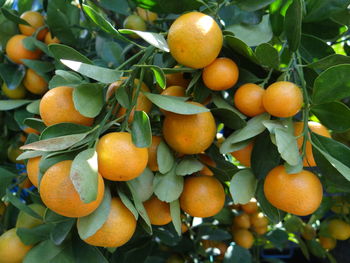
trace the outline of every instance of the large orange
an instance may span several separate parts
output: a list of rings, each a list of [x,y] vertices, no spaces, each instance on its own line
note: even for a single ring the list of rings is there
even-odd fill
[[[151,145],[148,149],[148,167],[153,171],[157,171],[159,170],[158,166],[157,157],[157,153],[158,147],[162,139],[160,136],[152,136],[152,141]]]
[[[169,112],[166,116],[164,120],[163,127],[163,135],[167,143],[176,151],[183,154],[196,154],[201,153],[207,149],[211,145],[214,140],[216,133],[216,127],[215,120],[211,112],[205,112],[197,114],[188,115],[184,115],[172,113]],[[204,107],[202,104],[194,102],[188,102],[198,106]]]
[[[264,192],[267,199],[272,205],[286,212],[301,216],[305,216],[313,213],[321,204],[323,193],[322,185],[318,177],[314,174],[305,170],[295,174],[288,174],[284,166],[280,165],[272,169],[268,174],[265,180],[264,187]]]
[[[162,95],[169,96],[184,97],[186,91],[184,87],[180,86],[169,86],[169,87],[162,91],[161,94]],[[169,112],[165,110],[160,108],[160,111],[166,114]]]
[[[172,220],[170,212],[170,207],[169,203],[164,202],[160,200],[155,196],[152,196],[150,199],[143,203],[151,223],[151,224],[156,225],[165,225],[171,222]]]
[[[243,148],[233,152],[231,154],[235,159],[239,161],[239,163],[247,167],[250,167],[251,165],[251,156],[253,148],[253,142],[250,142],[248,145]]]
[[[249,230],[245,229],[239,229],[233,232],[233,241],[238,245],[244,248],[249,249],[251,248],[254,242],[254,237],[252,233]]]
[[[303,102],[303,97],[302,92],[298,86],[291,82],[285,81],[279,81],[270,85],[266,90],[263,96],[263,104],[266,111],[270,114],[276,117],[281,117],[285,118],[294,116],[299,112],[302,106]]]
[[[261,87],[253,83],[248,83],[239,87],[236,91],[234,95],[234,103],[237,109],[241,112],[247,116],[252,117],[256,116],[265,112],[265,109],[263,105],[263,96],[265,92],[265,90]]]
[[[41,76],[31,69],[28,69],[23,80],[23,83],[26,89],[32,93],[38,95],[40,95],[46,92],[48,88],[48,84],[46,80]]]
[[[224,189],[221,183],[215,178],[211,176],[198,176],[196,177],[189,177],[185,179],[183,191],[180,197],[180,205],[181,209],[190,215],[196,217],[208,217],[213,216],[220,212],[224,205],[225,201],[225,194]]]
[[[119,198],[112,198],[111,202],[110,211],[107,219],[100,229],[98,229],[96,233],[84,240],[87,243],[94,246],[107,247],[117,247],[121,246],[130,240],[135,231],[136,227],[136,220],[133,214],[129,210],[122,202]],[[78,219],[78,225],[80,220]]]
[[[19,17],[24,20],[30,24],[28,25],[19,24],[19,29],[22,34],[28,36],[30,36],[34,34],[38,28],[43,27],[45,24],[44,18],[39,12],[33,11],[26,11]],[[48,30],[47,28],[44,28],[40,30],[40,31],[37,35],[37,39],[39,40],[43,40]]]
[[[84,116],[75,108],[73,100],[73,88],[66,86],[62,86],[51,89],[42,97],[40,104],[40,115],[45,125],[49,126],[55,124],[66,122],[74,123],[89,126],[91,126],[94,120],[93,118],[89,118]]]
[[[176,19],[169,29],[168,38],[167,39],[171,54],[177,62],[188,67],[195,68],[204,68],[214,61],[218,55],[222,47],[223,39],[222,33],[220,28],[213,18],[200,12],[189,12]]]
[[[29,246],[25,245],[16,234],[17,229],[16,228],[12,228],[4,233],[0,236],[0,261],[4,263],[22,263],[26,255],[32,247],[31,245]]]
[[[56,36],[52,38],[52,34],[48,31],[45,36],[44,42],[48,45],[53,44],[59,44],[60,42],[60,41]]]
[[[23,40],[28,36],[22,35],[15,35],[9,39],[6,45],[6,52],[9,58],[14,62],[19,64],[23,64],[22,58],[23,59],[29,59],[33,60],[37,59],[41,56],[42,52],[41,50],[37,49],[33,51],[29,50],[24,47]]]
[[[238,79],[239,75],[239,71],[238,67],[234,61],[228,58],[222,57],[214,60],[210,65],[206,66],[203,70],[202,77],[203,81],[207,88],[216,91],[226,90],[234,86]]]
[[[326,127],[319,123],[315,122],[309,121],[308,126],[311,131],[315,133],[326,137],[331,138],[331,136],[329,132]],[[308,140],[306,143],[306,147],[305,156],[303,162],[304,166],[308,167],[312,166],[316,166],[316,163],[313,156],[312,148],[312,144]],[[304,136],[302,136],[303,131],[304,127],[304,123],[302,122],[295,122],[294,125],[294,134],[297,138],[297,142],[299,149],[301,149],[303,144]]]
[[[38,187],[39,166],[41,160],[41,156],[33,158],[32,158],[28,160],[27,165],[27,173],[28,177],[32,184],[36,187]]]
[[[100,173],[104,178],[115,181],[127,181],[139,176],[143,172],[147,165],[148,159],[148,152],[147,148],[139,148],[134,145],[132,141],[131,134],[126,132],[112,132],[103,136],[99,141],[96,149],[98,156],[98,168]]]
[[[71,160],[66,160],[55,164],[47,170],[42,178],[40,185],[40,195],[42,200],[46,206],[58,214],[68,217],[83,217],[93,212],[99,205],[103,199],[104,191],[104,182],[101,176],[98,174],[98,191],[96,200],[89,203],[83,203],[70,178],[70,173],[72,162]]]

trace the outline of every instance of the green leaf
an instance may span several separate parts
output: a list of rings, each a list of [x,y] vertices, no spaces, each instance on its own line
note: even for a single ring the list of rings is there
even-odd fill
[[[279,229],[274,229],[276,230],[269,231],[266,235],[267,240],[269,240],[272,244],[275,247],[280,250],[281,250],[285,247],[287,242],[288,242],[288,234],[286,231]]]
[[[120,79],[122,72],[120,71],[97,66],[84,63],[76,61],[61,59],[61,62],[65,65],[73,70],[78,72],[81,74],[98,81],[104,83],[108,84],[116,81]]]
[[[189,115],[196,114],[209,111],[209,109],[186,102],[183,101],[183,98],[179,98],[174,96],[169,96],[154,94],[147,92],[143,92],[146,97],[156,105],[164,110],[176,113],[185,115]]]
[[[185,157],[184,159],[180,161],[176,167],[176,175],[178,175],[183,176],[192,174],[201,170],[204,166],[200,161],[193,157]]]
[[[232,197],[235,204],[244,204],[248,203],[251,199],[254,196],[257,185],[257,180],[254,175],[250,169],[243,169],[236,173],[233,177],[230,182],[230,193]]]
[[[320,71],[326,70],[331,67],[342,64],[350,64],[350,57],[338,54],[332,54],[334,55],[330,55],[312,63],[311,63],[306,66],[315,70],[322,70]]]
[[[176,231],[180,237],[182,233],[182,227],[181,229],[182,224],[181,219],[180,213],[181,215],[180,205],[178,200],[175,200],[170,203],[170,210],[172,221]]]
[[[302,34],[299,50],[302,57],[307,63],[311,63],[335,53],[331,46],[330,47],[327,43],[316,37],[311,35]]]
[[[247,249],[235,244],[236,245],[230,245],[227,250],[224,257],[223,263],[251,263],[252,261],[252,256],[248,249]]]
[[[237,143],[237,142],[241,142],[246,140],[252,138],[261,133],[266,129],[262,121],[269,120],[271,116],[266,113],[262,114],[254,117],[248,121],[246,126],[241,129],[236,131],[227,138],[223,143],[220,148],[220,153],[225,154],[231,152],[231,145]]]
[[[266,66],[271,68],[278,69],[280,61],[279,60],[279,56],[278,52],[271,44],[267,43],[262,43],[255,49],[255,53],[257,58],[260,62],[262,64]]]
[[[7,64],[3,63],[4,64],[0,64],[0,76],[4,81],[9,89],[13,90],[14,89],[18,87],[21,83],[25,75],[25,69],[23,66],[19,66],[11,64]]]
[[[125,194],[124,192],[119,189],[121,188],[118,188],[118,194],[122,202],[133,215],[134,215],[136,221],[137,219],[138,221],[138,214],[137,210],[129,199]]]
[[[273,0],[238,0],[237,3],[238,6],[242,9],[246,11],[253,12],[251,11],[256,11],[265,7],[266,7],[273,2],[275,1]]]
[[[152,141],[152,134],[149,117],[148,116],[146,112],[142,111],[135,111],[134,116],[134,118],[132,124],[132,140],[135,145],[140,148],[146,148],[150,146]]]
[[[162,69],[159,67],[155,65],[136,65],[134,66],[149,68],[151,69],[154,75],[156,81],[161,88],[164,89],[166,88],[166,78],[164,73]]]
[[[87,133],[87,132],[91,131],[91,127],[86,126],[73,123],[59,123],[47,127],[41,134],[40,136],[40,140],[50,139],[53,138],[68,135],[83,133]]]
[[[74,72],[65,71],[61,70],[56,70],[56,75],[54,75],[52,79],[49,82],[49,89],[50,89],[61,86],[69,86],[74,87],[83,83],[85,83],[84,82],[80,75]]]
[[[307,248],[308,246],[309,250],[311,253],[313,255],[320,258],[324,258],[326,253],[326,251],[321,245],[321,244],[314,239],[312,240],[306,240]]]
[[[78,193],[81,200],[85,203],[90,203],[96,200],[97,196],[99,179],[98,181],[98,171],[97,154],[94,148],[89,148],[79,153],[74,159],[71,167],[70,174],[70,178],[73,184],[75,189]]]
[[[302,4],[301,0],[293,0],[292,4],[288,7],[286,14],[284,23],[285,27],[285,31],[287,38],[289,46],[290,51],[295,51],[298,49],[300,42],[301,38],[301,34],[302,16],[303,18],[302,9]]]
[[[77,222],[77,227],[80,238],[84,240],[85,239],[91,236],[96,233],[97,229],[98,231],[106,221],[108,217],[110,212],[111,200],[111,195],[110,191],[108,187],[106,187],[105,190],[103,199],[101,203],[97,209],[95,211],[88,215],[84,217],[79,218]]]
[[[42,132],[46,127],[46,126],[41,119],[31,118],[27,118],[24,120],[24,124],[35,129],[40,132]]]
[[[94,83],[82,84],[73,89],[73,98],[74,106],[82,115],[86,117],[93,118],[97,116],[100,112],[104,104],[103,91],[103,87],[101,84]]]
[[[173,167],[170,171],[163,175],[164,174],[157,173],[154,178],[153,184],[154,190],[155,195],[162,201],[168,202],[168,203],[172,202],[180,197],[181,194],[183,189],[184,179],[182,176],[177,176],[175,172],[175,167]],[[171,191],[168,190],[171,189]]]
[[[75,260],[71,261],[74,262],[81,263],[86,262],[107,263],[109,262],[102,253],[100,249],[94,246],[89,245],[83,241],[77,236],[77,235],[73,237],[72,246],[75,256]]]
[[[330,102],[348,97],[350,96],[350,77],[349,73],[350,69],[350,65],[338,65],[329,68],[318,76],[314,83],[313,92],[313,102],[316,104],[320,104]]]
[[[167,144],[162,140],[159,145],[157,149],[157,162],[159,169],[160,173],[164,174],[170,171],[173,166],[174,166],[175,160],[173,154]]]
[[[26,108],[27,111],[33,114],[35,114],[39,115],[40,113],[39,107],[40,105],[40,100],[36,100],[32,102],[27,105]]]
[[[153,192],[153,183],[154,175],[152,171],[147,167],[146,167],[142,174],[139,176],[127,182],[137,191],[137,193],[139,198],[141,202],[143,202],[147,200],[152,196]]]
[[[49,46],[49,50],[54,56],[57,60],[72,60],[78,62],[80,62],[86,64],[93,64],[91,60],[74,49],[68,46],[61,44],[52,44]]]
[[[333,14],[343,10],[347,8],[347,7],[350,3],[349,0],[313,0],[309,1],[306,1],[307,7],[308,12],[305,18],[305,22],[320,21],[321,21]]]
[[[258,63],[258,61],[255,54],[251,48],[244,42],[237,37],[235,37],[231,35],[224,35],[224,39],[226,43],[227,43],[229,47],[239,54],[247,58],[251,61],[255,63]]]
[[[51,71],[55,69],[55,68],[52,62],[48,62],[44,61],[27,59],[22,59],[22,60],[24,64],[25,65],[40,74],[41,73],[46,73]]]
[[[28,22],[23,19],[22,19],[12,11],[10,11],[10,10],[3,7],[2,6],[1,11],[6,18],[13,22],[17,24],[29,25]]]
[[[55,226],[52,224],[42,224],[32,228],[18,228],[16,232],[16,233],[24,244],[29,245],[33,245],[41,241],[49,239],[50,233]]]
[[[63,222],[61,222],[57,224],[56,225],[52,230],[50,235],[50,239],[57,245],[61,245],[65,239],[66,239],[72,228],[75,224],[77,219],[73,218]]]
[[[43,220],[42,219],[42,217],[36,212],[28,206],[22,202],[19,198],[19,196],[13,195],[13,193],[8,189],[6,189],[6,197],[11,204],[12,204],[20,210],[24,212],[37,219]],[[3,173],[5,171],[6,177],[11,177],[12,174],[5,170],[6,169],[1,169]]]

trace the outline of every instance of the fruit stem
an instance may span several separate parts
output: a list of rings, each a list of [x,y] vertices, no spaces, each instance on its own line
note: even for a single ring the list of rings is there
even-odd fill
[[[272,67],[269,71],[268,75],[267,76],[260,85],[263,89],[264,87],[267,83],[271,77],[272,74],[274,69]]]
[[[141,50],[137,53],[135,54],[127,60],[117,67],[117,70],[120,70],[128,64],[135,60],[138,57],[142,54],[146,52],[146,49],[143,49]]]

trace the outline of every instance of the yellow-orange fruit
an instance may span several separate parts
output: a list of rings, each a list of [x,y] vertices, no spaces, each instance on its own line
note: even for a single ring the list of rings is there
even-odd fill
[[[22,19],[26,21],[30,25],[19,24],[19,28],[20,32],[24,35],[29,36],[33,35],[36,31],[36,30],[45,25],[44,17],[38,12],[34,11],[26,11],[19,17]],[[37,35],[37,39],[39,40],[43,40],[48,30],[47,28],[44,28],[40,30],[40,31]]]
[[[169,203],[164,202],[160,200],[155,196],[152,196],[150,199],[143,203],[149,218],[152,225],[165,225],[171,222],[172,218],[171,217],[170,211],[170,207]]]
[[[152,136],[152,141],[151,145],[148,149],[148,167],[153,171],[158,171],[159,169],[157,159],[157,153],[158,147],[162,139],[160,136]]]
[[[263,103],[263,98],[265,91],[263,88],[255,84],[251,83],[248,83],[243,85],[238,88],[234,95],[234,104],[238,110],[247,116],[252,117],[256,116],[265,112],[265,109]]]
[[[18,64],[23,64],[22,58],[23,59],[28,59],[33,60],[37,59],[41,56],[42,52],[41,50],[37,49],[34,50],[34,51],[26,49],[23,43],[23,40],[28,36],[22,35],[15,35],[9,39],[6,45],[6,53],[9,58],[14,62]]]
[[[238,228],[243,228],[247,229],[251,227],[250,219],[249,215],[245,213],[241,213],[233,218],[233,225]]]
[[[247,249],[251,248],[254,242],[254,238],[252,234],[249,230],[245,229],[237,229],[233,234],[233,239],[236,244],[242,247]]]
[[[48,84],[46,80],[41,76],[38,74],[33,70],[29,68],[26,72],[25,76],[23,80],[23,83],[26,89],[32,93],[38,95],[40,95],[46,92],[48,88]]]
[[[231,153],[232,156],[239,161],[239,163],[247,167],[250,167],[251,165],[251,156],[253,148],[254,143],[252,142],[251,141],[248,145],[243,148],[238,150]]]
[[[32,158],[28,160],[27,165],[27,173],[28,177],[32,184],[36,187],[38,187],[38,186],[39,166],[41,158],[41,156],[33,158]]]

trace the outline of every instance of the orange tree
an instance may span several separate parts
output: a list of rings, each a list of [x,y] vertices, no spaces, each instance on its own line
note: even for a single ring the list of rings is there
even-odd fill
[[[349,1],[275,0],[196,1],[192,0],[98,0],[2,1],[0,17],[0,77],[1,81],[0,122],[1,133],[0,166],[1,225],[0,262],[274,262],[270,251],[280,254],[295,246],[299,247],[306,258],[319,257],[335,262],[333,251],[337,243],[350,238],[350,173],[349,150],[350,111],[348,107],[350,94]]]

